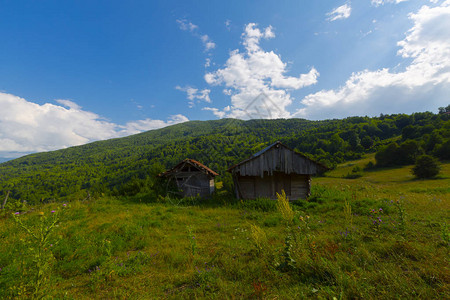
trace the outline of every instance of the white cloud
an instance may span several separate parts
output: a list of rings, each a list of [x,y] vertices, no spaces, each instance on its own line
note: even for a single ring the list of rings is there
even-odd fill
[[[371,0],[371,4],[377,7],[381,5],[383,5],[389,3],[393,3],[397,4],[399,3],[409,1],[407,0]]]
[[[182,86],[176,86],[175,89],[185,92],[186,92],[187,96],[187,97],[190,101],[189,102],[189,107],[191,108],[195,105],[196,101],[195,102],[196,99],[202,101],[204,101],[208,103],[211,103],[211,99],[210,99],[209,95],[211,91],[208,89],[199,90],[190,86],[180,87]],[[198,100],[197,103],[199,102]]]
[[[308,85],[315,84],[319,75],[318,71],[313,67],[307,74],[302,74],[297,77],[285,76],[287,64],[282,61],[279,55],[275,54],[273,51],[267,52],[262,49],[259,44],[262,39],[268,39],[276,37],[271,26],[270,26],[261,31],[255,23],[249,23],[246,27],[242,35],[243,43],[246,51],[242,53],[237,50],[231,51],[228,59],[223,68],[210,73],[205,74],[205,81],[211,85],[225,85],[224,94],[231,96],[231,107],[227,112],[226,117],[247,118],[281,118],[290,116],[289,112],[285,109],[293,102],[290,96],[289,90],[296,90]]]
[[[179,24],[180,29],[186,31],[194,32],[194,30],[198,29],[198,26],[190,22],[185,19],[180,19],[175,21]]]
[[[92,141],[112,138],[140,132],[144,130],[154,129],[186,121],[186,117],[179,115],[173,117],[167,121],[153,120],[146,120],[130,122],[125,125],[118,125],[102,118],[97,114],[84,110],[77,104],[69,100],[57,100],[56,102],[65,106],[56,105],[48,103],[40,105],[10,94],[0,92],[0,156],[4,157],[11,156],[11,153],[24,153],[54,150],[87,143]]]
[[[128,122],[125,126],[121,126],[122,130],[118,133],[123,136],[140,133],[141,132],[150,130],[157,129],[172,125],[189,121],[189,119],[183,115],[179,114],[170,116],[169,120],[165,121],[160,120],[148,119]]]
[[[231,20],[226,19],[228,20],[225,21],[225,25],[228,31],[232,30],[231,29]]]
[[[56,100],[56,102],[61,104],[69,108],[70,109],[79,110],[82,108],[79,105],[69,100],[59,99]]]
[[[222,111],[218,110],[220,109],[208,107],[204,107],[203,109],[202,107],[202,110],[209,111],[213,112],[214,115],[220,118],[223,118],[226,114],[226,112]]]
[[[179,28],[184,31],[188,31],[192,33],[192,35],[193,35],[201,40],[205,48],[206,52],[216,47],[216,44],[210,39],[208,35],[203,35],[199,33],[199,27],[196,25],[185,19],[179,19],[175,21],[179,24]]]
[[[341,19],[345,19],[351,16],[351,7],[349,4],[345,4],[343,5],[338,7],[334,9],[330,12],[325,15],[330,16],[326,19],[329,21],[333,21]]]
[[[352,74],[343,87],[333,90],[324,90],[307,96],[300,102],[305,106],[297,112],[295,116],[319,119],[348,116],[349,112],[354,115],[375,115],[382,113],[410,112],[436,109],[438,106],[447,105],[450,87],[450,0],[446,0],[441,6],[431,8],[425,5],[416,13],[409,16],[414,24],[402,41],[397,43],[401,47],[398,54],[405,58],[412,59],[411,63],[402,72],[394,72],[388,68],[372,71],[366,70]]]
[[[208,35],[202,35],[200,38],[202,41],[205,47],[206,52],[207,51],[216,47],[215,43],[211,41]]]

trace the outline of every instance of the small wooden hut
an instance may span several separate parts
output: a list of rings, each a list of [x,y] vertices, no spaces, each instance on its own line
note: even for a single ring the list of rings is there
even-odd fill
[[[280,142],[276,142],[245,160],[229,168],[228,171],[232,173],[236,196],[239,199],[254,199],[258,197],[264,197],[276,199],[276,193],[280,193],[283,189],[290,200],[304,199],[310,195],[311,175],[319,173],[328,169],[327,167],[306,157],[306,156],[291,149]]]
[[[159,175],[159,176],[168,178],[169,183],[175,183],[179,190],[181,195],[185,197],[194,196],[199,196],[203,198],[208,198],[214,191],[214,177],[220,175],[198,161],[191,159],[185,159],[174,167]]]

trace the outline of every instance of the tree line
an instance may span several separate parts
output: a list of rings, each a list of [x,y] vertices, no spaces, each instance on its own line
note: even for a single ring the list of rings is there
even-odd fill
[[[186,158],[196,159],[221,174],[219,180],[224,183],[225,189],[231,186],[231,176],[225,171],[232,165],[250,156],[276,141],[280,141],[292,148],[332,168],[342,162],[359,158],[366,153],[376,152],[377,166],[385,166],[414,163],[414,159],[421,154],[430,154],[442,160],[449,159],[450,149],[450,115],[440,109],[440,113],[422,112],[409,115],[405,114],[381,115],[377,117],[356,117],[319,121],[310,121],[302,119],[254,120],[246,121],[231,119],[208,121],[192,121],[123,138],[96,142],[85,145],[50,152],[33,154],[0,164],[0,196],[10,191],[10,199],[32,203],[44,201],[85,197],[88,191],[92,196],[105,194],[116,195],[134,195],[138,193],[146,193],[155,198],[160,192],[163,185],[157,175]]]

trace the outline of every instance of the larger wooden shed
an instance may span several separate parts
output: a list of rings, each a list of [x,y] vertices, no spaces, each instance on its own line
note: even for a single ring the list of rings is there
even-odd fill
[[[229,168],[228,171],[232,173],[236,196],[239,199],[254,199],[260,197],[264,197],[276,199],[276,193],[280,193],[283,189],[290,200],[304,199],[310,195],[311,179],[311,175],[327,171],[327,167],[306,157],[306,156],[291,149],[280,142],[276,142],[245,160]]]
[[[185,159],[169,170],[159,175],[159,176],[168,178],[168,184],[172,183],[176,185],[179,191],[180,195],[184,197],[197,196],[204,198],[208,198],[214,191],[214,177],[220,175],[198,161],[191,159]]]

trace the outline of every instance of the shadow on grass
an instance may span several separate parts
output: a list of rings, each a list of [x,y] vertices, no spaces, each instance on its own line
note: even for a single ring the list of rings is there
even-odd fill
[[[211,198],[189,197],[170,197],[159,195],[152,194],[148,193],[143,193],[132,196],[119,196],[116,198],[124,204],[155,204],[171,206],[186,207],[195,207],[212,208],[228,206],[235,206],[239,201],[229,192],[218,194],[214,194]]]

